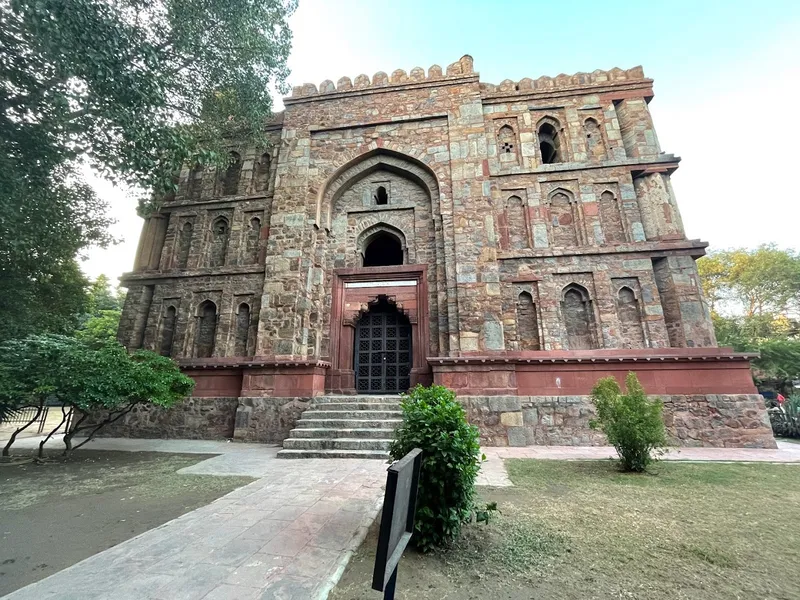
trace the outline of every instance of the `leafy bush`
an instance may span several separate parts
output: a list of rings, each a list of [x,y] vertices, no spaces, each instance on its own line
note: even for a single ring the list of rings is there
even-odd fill
[[[642,472],[657,458],[653,455],[661,454],[666,443],[666,433],[662,417],[663,406],[660,399],[649,400],[635,374],[631,371],[626,378],[627,394],[622,394],[618,382],[612,377],[600,379],[592,391],[592,400],[597,410],[597,418],[590,421],[590,426],[595,429],[601,429],[620,457],[620,464],[624,471]]]
[[[413,542],[423,553],[453,541],[460,535],[462,524],[471,520],[474,503],[475,482],[481,462],[478,427],[468,424],[464,408],[455,400],[455,393],[442,386],[425,387],[418,385],[402,398],[403,419],[390,450],[393,459],[398,460],[417,447],[423,451],[417,503],[415,529]]]
[[[800,438],[800,395],[792,394],[786,400],[781,403],[777,403],[773,408],[768,409],[768,412],[774,435],[782,437],[796,438]]]

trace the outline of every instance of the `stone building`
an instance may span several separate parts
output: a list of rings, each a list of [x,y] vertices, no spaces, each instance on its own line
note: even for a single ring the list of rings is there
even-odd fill
[[[241,438],[282,441],[312,397],[336,394],[397,394],[418,383],[439,382],[456,390],[487,444],[595,443],[599,438],[586,427],[591,410],[586,397],[598,377],[636,371],[648,392],[664,397],[670,433],[683,444],[774,445],[769,425],[750,376],[748,356],[718,348],[694,263],[708,244],[686,238],[670,179],[681,159],[661,150],[649,110],[653,83],[639,67],[489,84],[480,81],[469,55],[446,67],[416,68],[296,87],[268,131],[270,146],[230,145],[230,166],[222,172],[189,166],[180,173],[179,192],[146,221],[133,271],[123,277],[129,290],[118,338],[130,348],[146,347],[174,357],[197,382],[195,397],[173,415],[134,415],[126,426],[138,432],[193,436],[234,435]]]

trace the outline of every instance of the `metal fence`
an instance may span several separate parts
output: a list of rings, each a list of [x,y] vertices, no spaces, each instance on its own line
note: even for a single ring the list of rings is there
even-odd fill
[[[60,411],[62,407],[58,406],[44,406],[37,418],[38,407],[26,407],[14,412],[10,417],[3,422],[3,425],[10,425],[23,426],[32,421],[34,422],[25,430],[32,432],[35,427],[38,434],[42,434],[51,408]],[[71,407],[62,428],[65,432],[69,430],[72,417]]]

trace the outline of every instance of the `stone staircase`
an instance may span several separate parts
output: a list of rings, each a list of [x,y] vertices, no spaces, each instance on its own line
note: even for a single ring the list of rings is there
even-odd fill
[[[354,396],[326,396],[316,397],[312,400],[309,408],[302,413],[296,427],[284,441],[283,449],[278,452],[278,458],[364,458],[387,459],[389,446],[394,437],[394,430],[401,422],[400,397],[396,395],[387,396],[358,395]]]

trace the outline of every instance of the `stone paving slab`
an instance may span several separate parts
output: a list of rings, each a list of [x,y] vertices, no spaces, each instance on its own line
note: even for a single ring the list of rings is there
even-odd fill
[[[288,461],[275,458],[276,448],[253,444],[248,445],[170,440],[168,445],[158,440],[128,440],[106,439],[87,445],[93,449],[121,450],[126,449],[208,453],[227,452],[181,471],[194,473],[251,475],[261,478],[198,509],[89,558],[47,578],[3,597],[7,600],[223,600],[311,600],[327,598],[352,555],[363,540],[382,503],[387,464],[383,461],[342,459]]]

